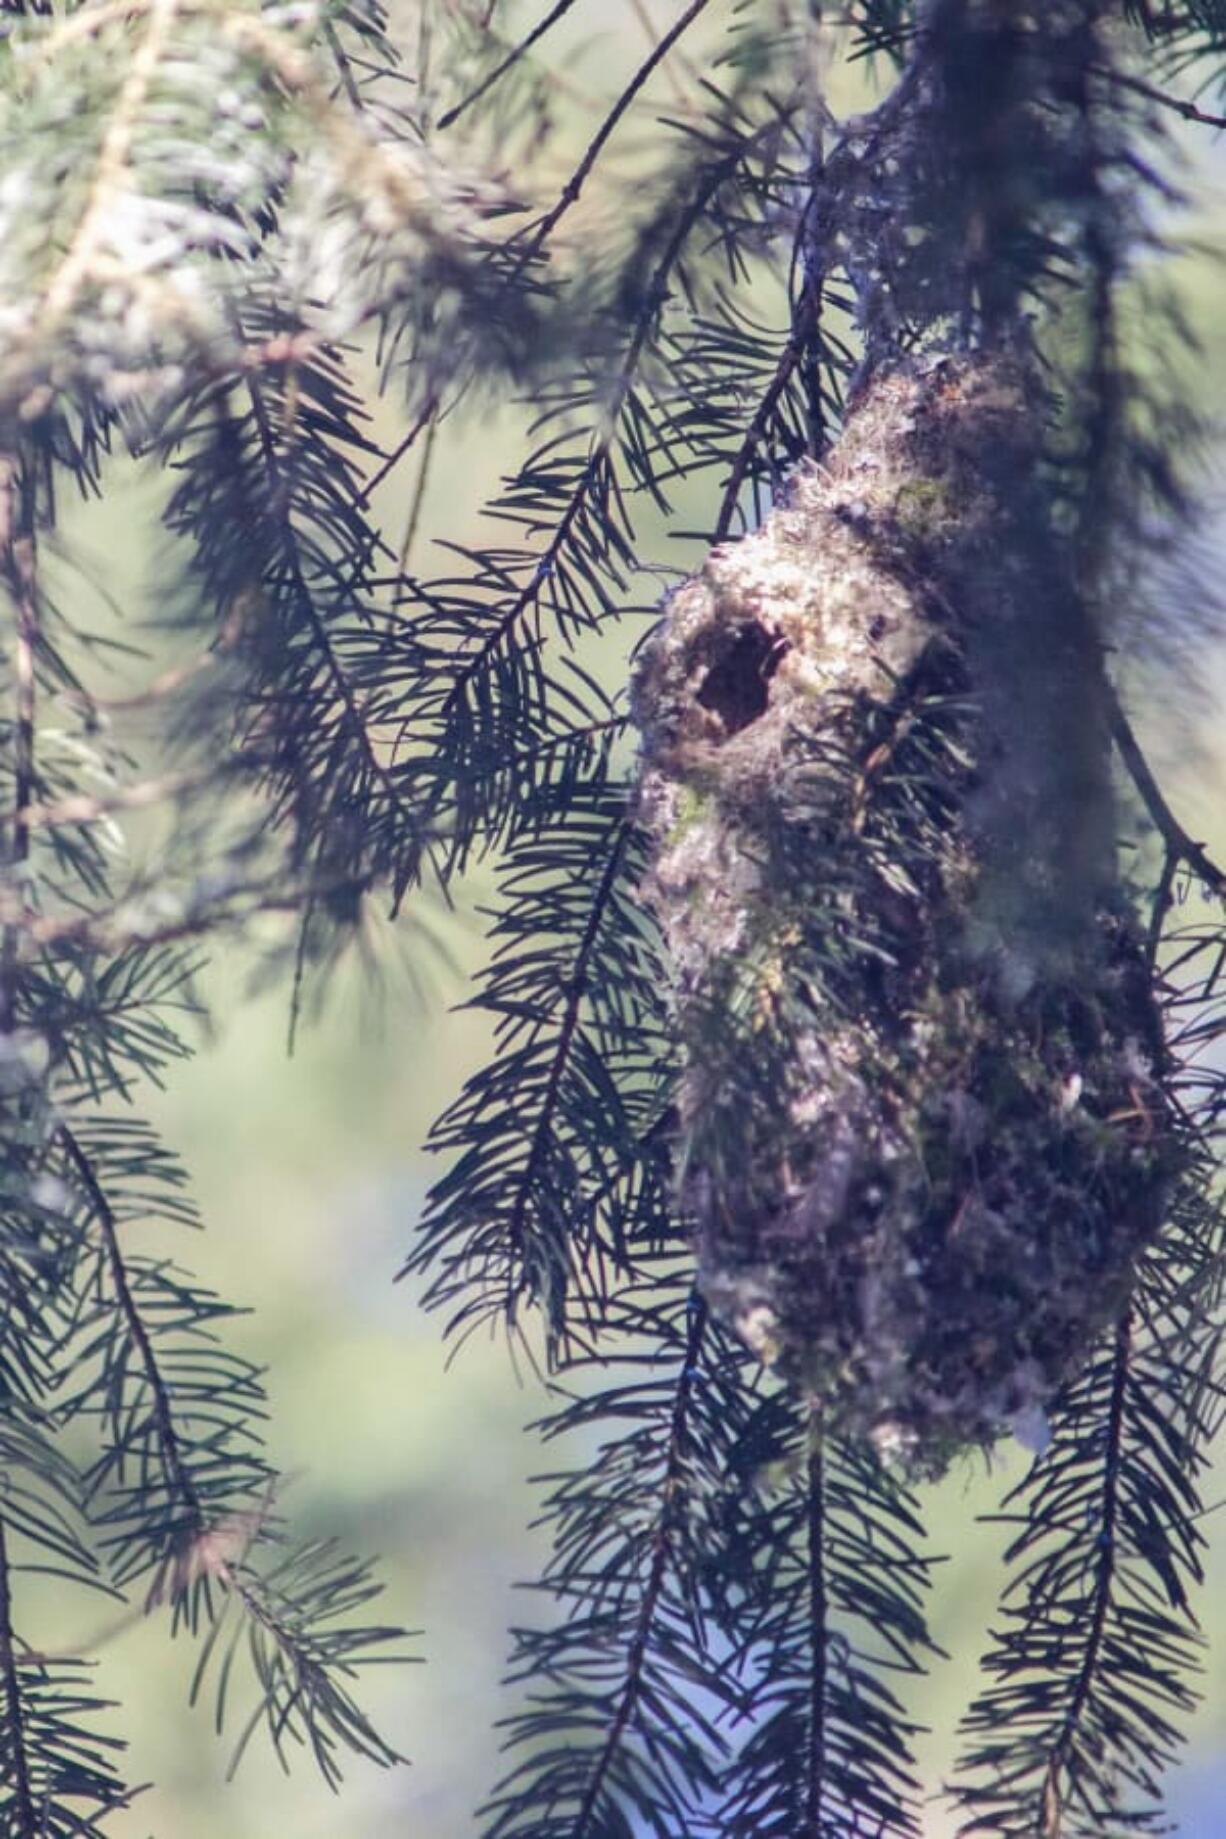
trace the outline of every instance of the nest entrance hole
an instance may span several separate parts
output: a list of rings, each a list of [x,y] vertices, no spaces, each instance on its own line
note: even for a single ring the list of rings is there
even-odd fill
[[[750,725],[765,713],[769,703],[770,683],[788,648],[787,642],[755,620],[739,629],[717,656],[697,692],[697,702],[720,717],[729,736]]]

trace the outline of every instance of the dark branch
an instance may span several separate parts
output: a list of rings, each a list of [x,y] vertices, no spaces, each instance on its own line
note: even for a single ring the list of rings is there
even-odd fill
[[[691,4],[654,47],[650,55],[640,66],[593,138],[576,168],[562,189],[554,206],[528,233],[526,256],[535,253],[578,198],[604,146],[639,92],[659,65],[709,3],[709,0],[692,0]]]
[[[629,838],[633,833],[633,824],[627,818],[614,831],[608,857],[597,886],[566,991],[563,1015],[527,1157],[517,1187],[516,1197],[509,1225],[509,1238],[513,1255],[522,1256],[525,1213],[535,1187],[537,1173],[551,1136],[562,1079],[568,1064],[588,988],[590,962],[599,933],[607,915],[608,904]],[[513,1320],[516,1300],[528,1283],[522,1268],[515,1289],[509,1289],[514,1275],[508,1275],[507,1319]]]
[[[1040,1808],[1036,1810],[1035,1831],[1058,1839],[1066,1794],[1063,1778],[1077,1749],[1083,1716],[1091,1695],[1099,1686],[1100,1663],[1107,1632],[1118,1560],[1117,1527],[1123,1444],[1124,1409],[1132,1342],[1132,1318],[1130,1310],[1123,1316],[1115,1332],[1111,1391],[1104,1434],[1103,1465],[1096,1564],[1082,1660],[1059,1733],[1052,1745],[1042,1787]]]
[[[546,34],[576,4],[576,0],[558,0],[550,13],[535,26],[511,51],[507,56],[483,81],[480,85],[460,102],[440,117],[436,126],[441,130],[447,129],[465,112],[492,89]]]
[[[1123,760],[1152,820],[1170,851],[1188,866],[1217,897],[1226,897],[1226,874],[1212,860],[1201,845],[1193,840],[1177,820],[1164,796],[1137,740],[1117,695],[1112,687],[1108,685],[1108,717],[1112,734]]]
[[[1106,66],[1098,66],[1095,72],[1177,114],[1187,120],[1218,129],[1226,129],[1226,117],[1208,112],[1189,100],[1170,93],[1130,73]]]
[[[812,1405],[806,1427],[809,1444],[807,1463],[807,1560],[810,1633],[809,1716],[808,1720],[803,1839],[823,1839],[822,1795],[826,1771],[827,1662],[830,1636],[825,1568],[825,1478],[820,1407]]]
[[[587,1839],[606,1777],[642,1694],[644,1665],[672,1550],[672,1535],[683,1497],[684,1450],[692,1395],[698,1376],[698,1358],[707,1322],[707,1307],[697,1295],[689,1313],[684,1355],[676,1387],[669,1429],[667,1461],[661,1491],[661,1507],[652,1536],[649,1569],[627,1653],[626,1669],[616,1708],[597,1756],[574,1822],[572,1839]]]
[[[61,1123],[58,1134],[81,1183],[100,1232],[112,1284],[129,1336],[138,1354],[153,1403],[153,1411],[167,1479],[174,1494],[191,1515],[191,1539],[200,1536],[207,1525],[199,1497],[182,1453],[168,1390],[147,1329],[131,1290],[113,1212],[90,1161],[70,1127]]]
[[[4,1520],[0,1517],[0,1690],[3,1694],[8,1731],[7,1758],[18,1824],[13,1839],[39,1839],[42,1822],[37,1814],[31,1784],[25,1732],[25,1717],[20,1684],[10,1589],[11,1567]]]
[[[577,482],[534,571],[475,650],[461,661],[440,713],[444,722],[455,712],[470,681],[517,626],[534,601],[563,548],[613,445],[618,422],[631,392],[637,367],[656,317],[667,296],[670,276],[710,201],[744,159],[750,147],[757,145],[775,124],[768,124],[707,171],[702,185],[681,214],[647,282],[643,298],[605,414],[605,433],[593,444]]]

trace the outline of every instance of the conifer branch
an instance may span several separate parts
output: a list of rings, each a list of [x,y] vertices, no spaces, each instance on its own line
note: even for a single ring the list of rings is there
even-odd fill
[[[172,1500],[179,1502],[188,1515],[186,1527],[175,1527],[174,1541],[185,1545],[200,1538],[207,1529],[204,1512],[182,1452],[167,1387],[140,1310],[135,1303],[118,1237],[114,1215],[92,1167],[75,1134],[65,1123],[60,1125],[58,1134],[87,1198],[102,1240],[105,1261],[127,1332],[137,1353],[150,1396],[160,1453]]]
[[[37,1119],[45,1101],[45,1075],[30,1061],[14,1083],[6,1053],[6,1078],[0,1090],[0,1147],[3,1151],[3,1325],[0,1332],[5,1371],[0,1387],[0,1436],[5,1472],[0,1534],[0,1812],[11,1817],[14,1839],[78,1833],[94,1838],[99,1826],[73,1803],[86,1802],[105,1812],[128,1798],[104,1758],[113,1741],[97,1738],[80,1719],[99,1707],[74,1675],[78,1662],[57,1671],[18,1649],[13,1603],[14,1535],[32,1540],[44,1565],[58,1562],[76,1583],[88,1579],[90,1563],[54,1502],[77,1477],[46,1442],[41,1429],[54,1418],[48,1397],[56,1382],[54,1346],[58,1317],[75,1262],[77,1234],[40,1230],[23,1220],[29,1184],[47,1160]],[[35,746],[39,672],[55,671],[55,661],[43,634],[36,571],[37,469],[30,452],[13,450],[0,455],[0,576],[12,613],[12,716],[7,727],[13,810],[8,816],[0,961],[0,1044],[21,1056],[21,1033],[42,1020],[24,987],[20,944],[37,885],[28,812],[41,784]]]
[[[815,1407],[776,1395],[760,1401],[744,1427],[745,1445],[765,1472],[756,1490],[770,1498],[743,1500],[743,1538],[752,1568],[744,1604],[732,1593],[718,1621],[732,1643],[744,1701],[735,1716],[748,1732],[725,1768],[718,1830],[789,1834],[818,1839],[830,1830],[867,1831],[908,1839],[918,1834],[909,1743],[916,1730],[886,1682],[890,1671],[922,1672],[924,1652],[935,1652],[921,1613],[921,1597],[933,1561],[916,1553],[914,1542],[922,1530],[909,1497],[881,1470],[872,1454],[817,1435],[820,1415]],[[783,1481],[766,1480],[773,1469],[785,1472]]]
[[[645,1661],[670,1558],[673,1521],[684,1508],[684,1451],[689,1435],[688,1421],[692,1390],[699,1381],[702,1342],[707,1323],[707,1310],[698,1296],[689,1310],[686,1339],[669,1425],[664,1476],[660,1491],[660,1510],[651,1536],[649,1565],[626,1657],[624,1680],[609,1721],[604,1741],[595,1756],[573,1825],[573,1839],[589,1839],[610,1768],[643,1695]]]
[[[419,813],[405,803],[400,786],[375,747],[354,690],[307,581],[299,539],[290,517],[291,489],[282,471],[263,393],[255,379],[247,379],[261,454],[270,489],[270,504],[278,546],[287,569],[296,607],[302,616],[343,713],[343,731],[354,746],[365,770],[399,818],[406,840],[412,840],[409,856],[397,866],[392,892],[393,918],[408,887],[416,880],[426,850]]]
[[[820,1411],[814,1403],[809,1414],[806,1485],[808,1520],[806,1531],[808,1577],[810,1678],[802,1825],[797,1839],[823,1839],[823,1788],[826,1780],[828,1691],[827,1662],[831,1632],[828,1626],[828,1607],[823,1546],[826,1535],[824,1454],[822,1446]]]
[[[62,1125],[58,1134],[102,1236],[102,1257],[139,1370],[113,1354],[103,1357],[106,1402],[96,1402],[88,1382],[71,1409],[104,1415],[107,1445],[90,1478],[97,1518],[109,1527],[117,1574],[125,1581],[152,1569],[143,1612],[169,1603],[175,1625],[207,1626],[191,1691],[194,1704],[216,1662],[218,1728],[230,1696],[235,1648],[244,1639],[257,1687],[255,1703],[236,1741],[230,1767],[233,1774],[261,1721],[279,1754],[288,1738],[307,1743],[327,1783],[339,1781],[338,1743],[386,1766],[402,1759],[372,1726],[341,1682],[364,1665],[401,1656],[379,1651],[400,1642],[403,1630],[388,1626],[348,1626],[343,1617],[379,1594],[366,1565],[347,1560],[324,1543],[285,1552],[259,1570],[249,1560],[253,1550],[265,1552],[280,1539],[271,1513],[277,1477],[251,1447],[250,1419],[262,1415],[259,1375],[244,1362],[199,1347],[207,1317],[230,1313],[147,1265],[138,1278],[149,1309],[162,1317],[157,1331],[151,1330],[119,1242],[116,1216],[79,1134]],[[155,1345],[155,1334],[171,1338],[163,1358]],[[231,1602],[241,1610],[242,1622],[233,1626]],[[183,1399],[183,1421],[177,1419],[176,1393]]]
[[[746,1423],[748,1400],[739,1358],[710,1324],[705,1307],[671,1257],[651,1276],[645,1263],[611,1306],[611,1328],[651,1339],[651,1351],[584,1357],[602,1383],[594,1396],[575,1396],[541,1427],[548,1439],[596,1430],[603,1440],[587,1468],[551,1476],[545,1516],[555,1528],[554,1555],[537,1589],[555,1601],[563,1618],[554,1627],[518,1629],[510,1678],[531,1688],[525,1706],[508,1719],[509,1745],[527,1752],[500,1782],[484,1811],[487,1839],[589,1839],[642,1812],[659,1831],[679,1835],[707,1829],[703,1808],[715,1787],[714,1761],[725,1749],[715,1719],[737,1703],[737,1688],[723,1657],[704,1642],[703,1599],[721,1588],[720,1464],[733,1452]]]
[[[180,0],[146,0],[142,10],[146,23],[145,33],[132,58],[101,143],[91,188],[77,227],[44,294],[38,331],[41,338],[54,333],[70,313],[98,258],[118,198],[126,186],[133,135],[138,118],[145,107],[160,62],[165,54]]]
[[[664,1057],[649,941],[631,931],[628,897],[635,869],[635,830],[626,813],[624,789],[597,783],[563,788],[566,808],[543,819],[510,853],[503,871],[504,903],[492,929],[497,948],[476,1004],[494,1016],[500,1052],[492,1065],[471,1080],[431,1132],[430,1146],[458,1157],[432,1189],[417,1245],[401,1272],[429,1275],[426,1304],[451,1308],[447,1332],[499,1318],[515,1329],[523,1300],[541,1309],[551,1357],[566,1354],[581,1328],[595,1333],[613,1275],[631,1261],[631,1227],[622,1214],[642,1204],[632,1185],[639,1158],[637,1120],[652,1102]],[[562,890],[552,884],[559,871],[567,878]]]
[[[609,442],[605,440],[594,444],[558,519],[545,549],[540,553],[533,572],[518,589],[478,643],[458,664],[440,708],[440,721],[447,725],[464,706],[474,683],[513,636],[529,611],[534,611],[542,584],[549,579],[570,539],[577,519],[586,509],[598,481],[603,480]]]
[[[12,1611],[11,1566],[4,1518],[0,1515],[0,1681],[4,1702],[4,1740],[0,1747],[0,1756],[13,1792],[15,1818],[14,1839],[40,1839],[41,1822],[36,1812],[32,1790],[25,1732],[25,1712],[18,1669]]]
[[[1132,1319],[1127,1311],[1115,1329],[1109,1401],[1101,1460],[1101,1496],[1096,1518],[1098,1551],[1085,1626],[1079,1632],[1083,1653],[1062,1722],[1049,1750],[1034,1827],[1043,1839],[1059,1839],[1064,1805],[1070,1781],[1075,1778],[1070,1765],[1083,1739],[1082,1725],[1090,1695],[1098,1689],[1103,1647],[1106,1636],[1118,1555],[1119,1480],[1123,1453],[1124,1406],[1131,1351]]]
[[[734,125],[674,188],[658,229],[659,247],[641,285],[634,283],[635,312],[621,332],[622,350],[610,383],[587,369],[558,395],[560,410],[575,401],[598,408],[600,424],[573,455],[566,440],[554,438],[535,453],[489,514],[515,523],[532,539],[548,519],[549,533],[543,548],[459,552],[476,564],[471,580],[415,584],[411,597],[421,608],[411,628],[419,651],[418,721],[407,720],[403,732],[416,737],[415,770],[439,784],[438,814],[450,823],[450,855],[444,877],[462,869],[473,846],[488,848],[504,835],[508,804],[504,764],[544,737],[586,727],[591,719],[591,685],[580,675],[565,679],[545,667],[541,626],[546,605],[563,644],[615,611],[633,553],[626,489],[660,492],[654,477],[652,421],[636,389],[637,376],[691,238],[720,192],[760,153],[765,157],[786,128],[772,120],[753,130]]]
[[[593,440],[574,487],[568,495],[545,549],[539,555],[532,575],[507,606],[470,658],[464,659],[443,706],[443,719],[452,714],[473,678],[518,627],[527,611],[534,607],[542,584],[549,579],[569,542],[578,518],[598,489],[605,485],[619,419],[627,406],[643,350],[666,297],[673,272],[714,194],[726,183],[757,142],[776,129],[772,123],[710,167],[678,216],[660,255],[643,288],[642,303],[634,318],[621,362],[603,408],[604,432]]]
[[[535,1121],[527,1140],[527,1152],[521,1176],[515,1181],[508,1230],[508,1286],[513,1272],[519,1272],[515,1289],[508,1288],[504,1306],[507,1322],[514,1324],[518,1299],[531,1284],[525,1252],[527,1211],[536,1193],[554,1132],[562,1082],[569,1065],[583,1008],[589,997],[593,954],[602,928],[607,922],[610,900],[633,828],[628,817],[617,824],[593,895],[588,919],[577,945],[571,974],[564,985],[556,1038]],[[547,1312],[552,1328],[559,1327],[558,1304],[551,1302]]]

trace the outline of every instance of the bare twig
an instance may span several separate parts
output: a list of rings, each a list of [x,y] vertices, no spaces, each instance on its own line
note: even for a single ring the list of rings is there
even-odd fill
[[[404,536],[398,560],[398,566],[401,577],[406,575],[409,558],[419,526],[434,453],[440,418],[436,412],[430,418],[421,460],[416,479]]]
[[[1186,120],[1220,129],[1226,129],[1226,116],[1218,115],[1204,110],[1190,100],[1173,94],[1149,83],[1131,73],[1105,66],[1096,66],[1096,74],[1103,76],[1161,106],[1178,114]]]
[[[418,418],[403,438],[362,485],[360,492],[355,499],[355,504],[359,509],[368,505],[373,494],[412,447],[423,431],[433,426],[438,416],[439,400],[437,394],[431,393]]]
[[[1164,796],[1137,740],[1114,688],[1107,685],[1107,712],[1111,733],[1125,766],[1170,854],[1187,865],[1218,898],[1226,898],[1226,872],[1219,868],[1199,843],[1192,839],[1176,818]]]
[[[530,256],[542,245],[560,220],[576,201],[601,151],[629,107],[652,74],[708,4],[708,0],[693,0],[684,12],[658,41],[650,54],[638,68],[599,128],[554,205],[535,225],[527,239],[526,254]]]
[[[508,54],[477,88],[440,118],[437,125],[440,130],[450,127],[459,117],[493,88],[509,70],[513,68],[552,27],[573,8],[577,0],[558,0],[553,8]]]

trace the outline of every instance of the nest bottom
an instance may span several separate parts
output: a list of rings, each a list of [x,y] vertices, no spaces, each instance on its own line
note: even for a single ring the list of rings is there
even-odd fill
[[[701,1144],[724,1143],[733,1153],[691,1161],[683,1186],[696,1221],[700,1280],[708,1300],[766,1362],[821,1401],[830,1427],[871,1436],[880,1448],[937,1473],[956,1449],[1013,1431],[1032,1443],[1043,1438],[1043,1407],[1126,1304],[1138,1253],[1157,1231],[1173,1170],[1166,1102],[1158,1079],[1156,1025],[1141,945],[1125,916],[1101,912],[1095,970],[1074,979],[1039,981],[1020,999],[1005,999],[985,976],[937,986],[904,1017],[793,1036],[793,1065],[774,1111],[745,1106],[756,1070],[744,1061],[720,1091],[690,1076],[687,1108],[702,1106]]]

